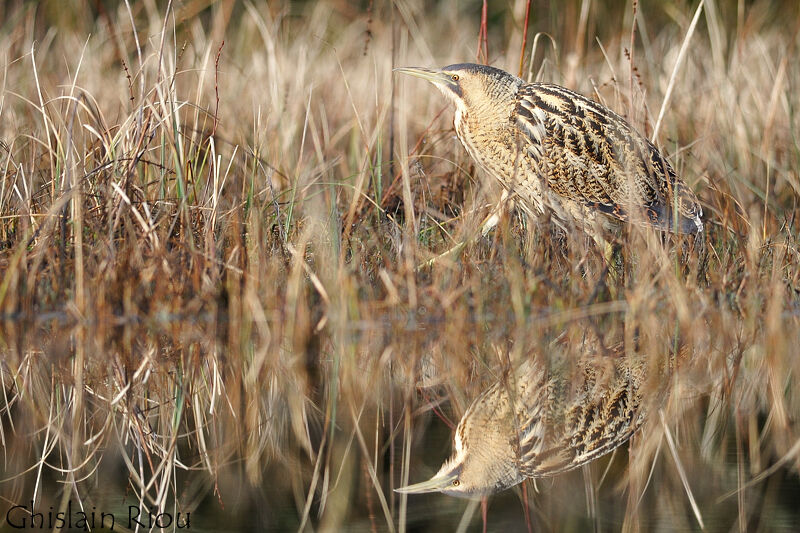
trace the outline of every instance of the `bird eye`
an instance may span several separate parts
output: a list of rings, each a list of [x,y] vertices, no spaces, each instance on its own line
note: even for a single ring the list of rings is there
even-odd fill
[[[459,75],[455,74],[454,73],[451,77],[452,80],[454,81],[458,81],[459,79]]]
[[[460,485],[460,481],[458,479],[454,479],[452,482],[452,486],[454,487],[458,487]]]

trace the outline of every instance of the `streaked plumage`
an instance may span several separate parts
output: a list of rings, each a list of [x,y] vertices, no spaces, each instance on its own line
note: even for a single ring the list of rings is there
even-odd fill
[[[525,361],[515,372],[500,380],[479,396],[466,411],[456,429],[452,456],[431,480],[397,490],[409,493],[437,491],[456,496],[469,497],[483,496],[514,486],[527,478],[550,477],[569,471],[608,453],[628,440],[644,422],[649,407],[661,397],[665,387],[648,382],[647,377],[656,373],[656,383],[668,377],[673,364],[672,358],[661,361],[638,354],[628,354],[619,346],[607,354],[594,353],[577,360],[546,364],[537,358]]]
[[[610,220],[631,221],[675,232],[690,233],[703,231],[702,210],[695,195],[681,180],[655,146],[630,126],[622,117],[600,104],[558,85],[543,83],[529,83],[497,68],[472,64],[455,64],[438,71],[419,68],[396,69],[432,82],[456,105],[455,126],[459,139],[478,164],[499,180],[504,188],[518,197],[523,208],[530,213],[542,213],[549,208],[561,224],[575,224],[589,231],[609,226]],[[608,217],[596,217],[601,212]]]

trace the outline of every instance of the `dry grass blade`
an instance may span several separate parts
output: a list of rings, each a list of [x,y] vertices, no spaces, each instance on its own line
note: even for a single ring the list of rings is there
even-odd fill
[[[704,522],[699,508],[690,486],[685,470],[678,454],[676,446],[670,430],[666,421],[663,410],[659,410],[659,416],[664,430],[664,434],[668,444],[669,449],[680,477],[685,492],[688,498],[694,514],[701,529],[705,530]]]
[[[689,45],[704,6],[705,0],[701,0],[696,9],[690,25],[682,42],[671,76],[670,76],[659,113],[651,135],[651,140],[656,141],[664,116],[669,105],[673,90],[677,81],[678,73],[683,63],[689,49]]]
[[[0,509],[2,528],[47,509],[115,513],[119,526],[128,505],[154,515],[190,512],[193,528],[208,530],[469,530],[482,525],[476,504],[439,494],[399,495],[394,489],[423,479],[449,454],[456,420],[512,365],[534,357],[551,373],[592,348],[604,360],[620,342],[658,367],[680,352],[672,379],[644,384],[653,397],[665,386],[671,402],[633,441],[589,468],[538,481],[528,516],[514,489],[496,494],[488,507],[487,528],[577,530],[663,527],[769,531],[800,522],[800,387],[800,220],[797,202],[800,180],[797,38],[798,2],[637,2],[634,21],[629,4],[592,0],[499,3],[348,2],[110,2],[6,0],[0,3]],[[633,121],[659,106],[651,139],[662,138],[670,164],[699,197],[705,213],[703,242],[626,225],[613,231],[615,252],[607,255],[573,228],[561,228],[550,214],[526,213],[515,189],[505,198],[463,149],[453,128],[453,106],[421,84],[397,81],[393,67],[440,67],[474,59],[477,35],[480,60],[535,80],[565,85]],[[587,137],[563,140],[585,149]]]

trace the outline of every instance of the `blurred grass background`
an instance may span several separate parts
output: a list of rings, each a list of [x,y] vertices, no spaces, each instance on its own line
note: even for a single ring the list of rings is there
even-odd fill
[[[392,66],[441,66],[476,58],[481,2],[425,2],[57,1],[7,1],[0,5],[0,344],[2,355],[0,511],[34,499],[41,510],[71,501],[109,512],[131,505],[193,513],[193,530],[403,530],[481,528],[478,513],[462,521],[467,503],[441,495],[402,498],[390,489],[429,476],[449,452],[453,425],[478,393],[497,378],[507,359],[577,357],[589,335],[608,345],[638,336],[642,352],[667,358],[677,338],[690,347],[691,358],[675,378],[663,425],[654,416],[627,448],[581,471],[528,485],[527,501],[534,530],[655,530],[700,529],[744,531],[793,530],[800,521],[798,473],[800,398],[795,388],[800,341],[797,197],[800,192],[799,41],[800,9],[795,1],[706,0],[680,68],[672,74],[699,2],[533,1],[522,76],[559,83],[600,100],[651,136],[671,79],[675,82],[656,141],[704,204],[706,254],[688,253],[681,239],[661,240],[635,228],[626,231],[623,276],[606,277],[602,254],[581,235],[562,235],[547,222],[507,214],[489,237],[477,237],[479,224],[500,193],[482,179],[453,133],[451,109],[430,86],[391,76]],[[489,2],[487,20],[489,63],[516,73],[519,68],[526,2]],[[488,529],[525,528],[523,493],[516,488],[489,500]],[[416,268],[467,238],[462,254]],[[677,454],[668,453],[665,427],[676,442]],[[676,459],[688,474],[688,489],[681,480]]]

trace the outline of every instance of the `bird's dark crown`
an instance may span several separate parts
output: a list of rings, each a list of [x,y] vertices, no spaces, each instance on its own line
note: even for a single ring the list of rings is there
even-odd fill
[[[482,74],[488,77],[500,78],[507,77],[513,77],[511,74],[501,69],[492,66],[469,63],[459,63],[446,66],[442,70],[447,72],[456,71],[466,71],[471,73]]]

